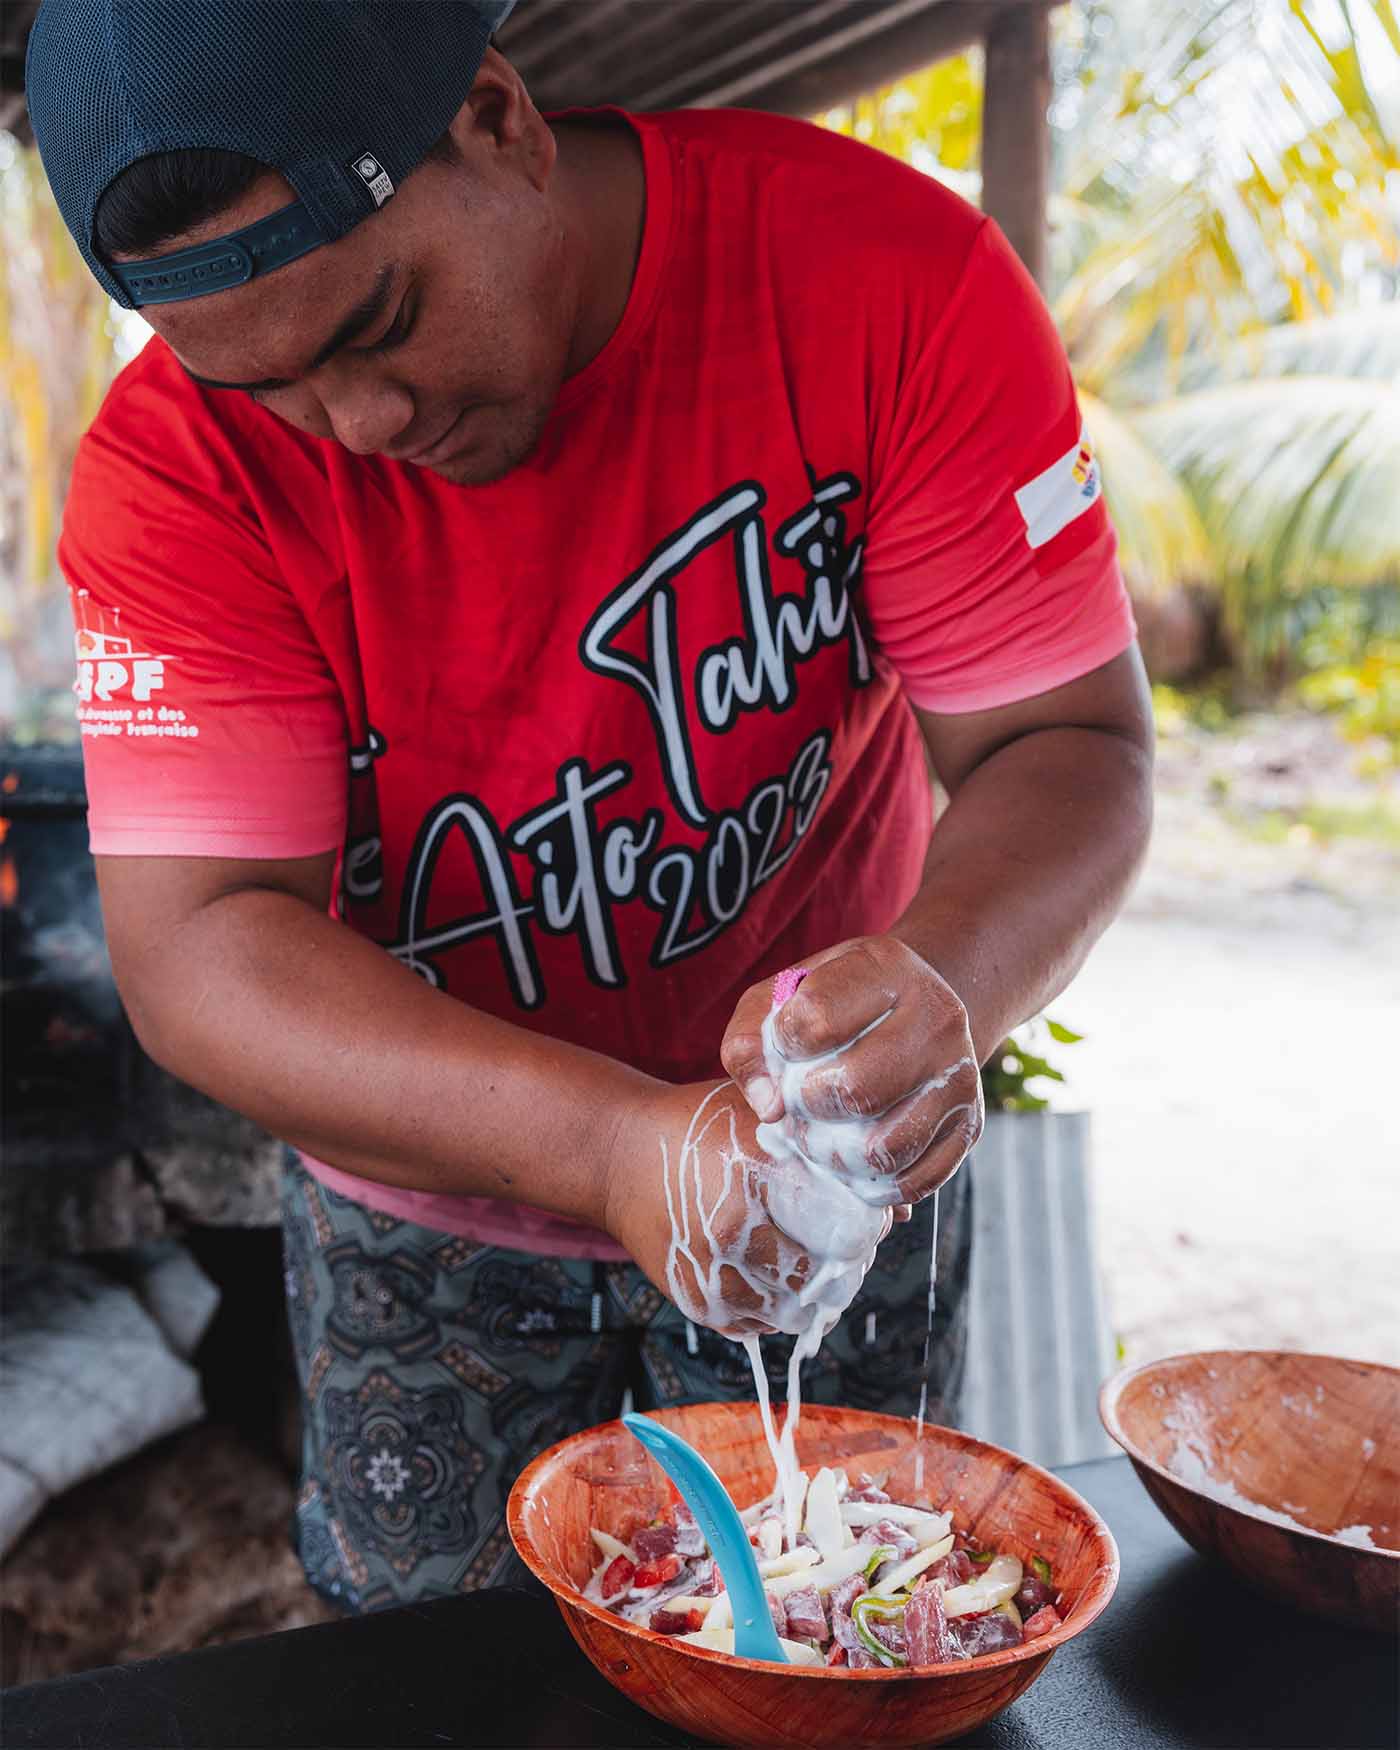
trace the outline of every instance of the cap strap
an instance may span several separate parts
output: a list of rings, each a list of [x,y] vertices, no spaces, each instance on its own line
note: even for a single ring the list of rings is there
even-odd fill
[[[299,200],[223,238],[141,262],[110,264],[109,271],[124,289],[135,307],[184,300],[223,290],[282,267],[318,246],[324,240],[305,205]]]

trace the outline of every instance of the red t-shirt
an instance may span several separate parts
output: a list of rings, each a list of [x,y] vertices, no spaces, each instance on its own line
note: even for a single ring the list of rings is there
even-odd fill
[[[998,706],[1069,682],[1123,651],[1133,625],[1067,362],[1043,300],[996,226],[933,179],[808,124],[741,111],[627,116],[642,141],[647,193],[644,239],[623,320],[595,360],[565,384],[535,454],[499,483],[476,489],[298,432],[240,394],[202,390],[155,339],[115,382],[78,455],[59,554],[74,597],[92,848],[98,854],[287,858],[340,849],[337,915],[463,1002],[677,1080],[716,1075],[722,1032],[743,987],[827,944],[891,926],[918,887],[931,819],[922,743],[909,703],[950,714]],[[499,1202],[396,1191],[313,1164],[313,1171],[372,1206],[487,1242],[582,1255],[617,1255],[610,1242],[559,1218]]]

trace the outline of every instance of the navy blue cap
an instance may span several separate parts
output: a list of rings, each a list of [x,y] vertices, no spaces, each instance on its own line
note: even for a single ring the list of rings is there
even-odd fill
[[[385,203],[446,130],[471,89],[492,32],[510,12],[516,0],[44,0],[30,35],[26,67],[27,105],[41,157],[62,216],[96,279],[124,307],[207,295],[267,272],[345,234]],[[297,201],[227,237],[140,263],[106,264],[93,251],[93,223],[99,200],[112,181],[139,158],[193,146],[240,152],[281,172],[296,192]]]

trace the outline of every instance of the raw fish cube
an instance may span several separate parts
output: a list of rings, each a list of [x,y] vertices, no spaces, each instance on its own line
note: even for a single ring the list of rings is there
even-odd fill
[[[1014,1600],[1023,1617],[1028,1618],[1038,1612],[1044,1606],[1053,1604],[1056,1596],[1055,1589],[1035,1575],[1027,1571]]]
[[[824,1642],[828,1634],[826,1615],[818,1589],[814,1585],[789,1592],[784,1599],[790,1638],[808,1638]]]
[[[722,1580],[716,1563],[709,1557],[689,1563],[692,1581],[686,1588],[691,1595],[705,1597],[717,1595],[722,1588]]]
[[[892,1545],[901,1558],[913,1553],[918,1546],[917,1541],[906,1528],[888,1520],[881,1520],[877,1525],[864,1528],[857,1539],[858,1543],[872,1545]]]
[[[944,1609],[941,1589],[932,1583],[916,1587],[905,1610],[905,1627],[908,1659],[911,1666],[922,1666],[940,1663],[963,1655],[952,1639]]]
[[[676,1549],[678,1539],[677,1526],[664,1522],[658,1525],[646,1527],[636,1532],[631,1541],[642,1564],[652,1562]]]
[[[674,1547],[677,1553],[683,1556],[699,1556],[706,1553],[706,1545],[703,1533],[687,1507],[682,1503],[675,1508],[674,1516],[677,1536]]]
[[[1023,1641],[1031,1641],[1042,1637],[1061,1624],[1062,1619],[1053,1605],[1044,1605],[1025,1621],[1023,1627]]]
[[[949,1628],[965,1656],[970,1658],[1022,1644],[1022,1630],[999,1610],[988,1613],[957,1618],[949,1624]]]
[[[830,1616],[832,1631],[838,1642],[852,1652],[861,1646],[851,1614],[851,1605],[866,1589],[861,1575],[855,1575],[833,1588],[830,1593]]]

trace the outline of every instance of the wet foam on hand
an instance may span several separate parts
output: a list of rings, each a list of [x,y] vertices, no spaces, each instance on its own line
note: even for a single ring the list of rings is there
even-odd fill
[[[753,1315],[751,1307],[736,1305],[726,1287],[727,1272],[760,1300],[763,1323],[796,1339],[788,1368],[788,1408],[781,1437],[775,1431],[757,1336],[745,1338],[764,1426],[778,1475],[790,1537],[796,1538],[799,1481],[794,1439],[800,1413],[800,1369],[849,1306],[892,1223],[892,1205],[900,1200],[894,1180],[863,1170],[867,1196],[858,1195],[846,1168],[804,1152],[795,1139],[791,1119],[758,1127],[757,1139],[767,1158],[755,1160],[744,1152],[731,1108],[714,1105],[719,1087],[702,1101],[690,1124],[678,1159],[672,1162],[663,1143],[663,1167],[671,1234],[666,1273],[673,1301],[693,1320],[720,1329]],[[807,1065],[785,1061],[772,1038],[771,1012],[762,1032],[766,1063],[775,1084],[782,1087],[789,1113],[801,1116],[800,1079]],[[718,1144],[722,1166],[717,1194],[706,1203],[701,1180],[701,1149]],[[838,1147],[863,1161],[871,1120],[847,1120]],[[766,1226],[778,1249],[773,1265],[755,1267],[747,1254],[757,1228]],[[796,990],[806,971],[793,969],[774,980],[774,1010]],[[722,1209],[727,1217],[722,1247],[716,1229]]]
[[[755,1160],[744,1153],[731,1108],[712,1106],[720,1087],[705,1098],[692,1119],[678,1159],[673,1164],[663,1143],[663,1164],[671,1232],[666,1276],[673,1300],[689,1318],[718,1330],[754,1315],[725,1292],[726,1271],[760,1299],[765,1324],[796,1339],[788,1367],[787,1411],[781,1436],[776,1433],[758,1336],[744,1337],[766,1436],[777,1473],[788,1537],[795,1540],[801,1484],[794,1439],[800,1416],[800,1370],[852,1303],[893,1220],[893,1206],[905,1200],[895,1175],[871,1164],[871,1141],[880,1119],[852,1116],[839,1120],[816,1119],[803,1101],[803,1080],[812,1070],[839,1057],[849,1046],[808,1059],[788,1059],[777,1046],[774,1017],[807,975],[805,968],[779,972],[761,1034],[766,1071],[783,1098],[784,1119],[757,1125],[756,1140],[767,1159]],[[714,1126],[728,1125],[720,1146],[723,1178],[707,1209],[700,1177],[701,1146],[715,1147]],[[765,1225],[777,1244],[775,1265],[755,1269],[746,1256],[755,1231]],[[922,1085],[919,1094],[944,1086],[971,1061],[965,1059]],[[721,1210],[727,1211],[726,1245],[718,1245],[716,1225]],[[864,1038],[888,1017],[888,1010],[855,1037]],[[730,1225],[740,1201],[744,1215],[736,1228]],[[810,1266],[800,1279],[796,1272],[805,1257]],[[927,1395],[927,1379],[920,1409],[920,1432]],[[930,1270],[930,1329],[932,1324],[933,1274]]]

